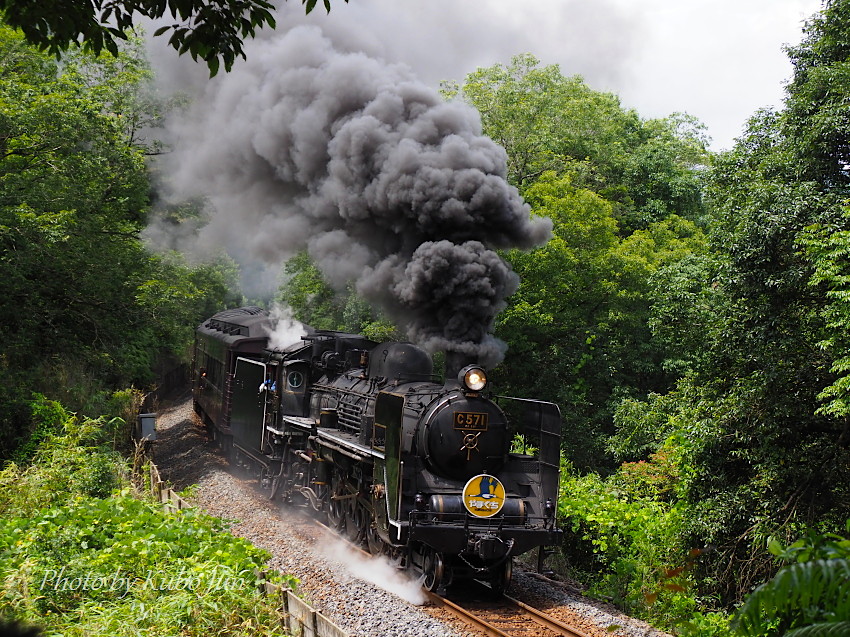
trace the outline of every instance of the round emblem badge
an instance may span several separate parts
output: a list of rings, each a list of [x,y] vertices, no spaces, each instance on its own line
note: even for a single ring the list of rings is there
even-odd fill
[[[506,496],[504,487],[497,477],[486,474],[480,474],[470,479],[466,484],[463,490],[463,503],[466,509],[473,515],[479,517],[490,517],[498,513],[503,507]]]

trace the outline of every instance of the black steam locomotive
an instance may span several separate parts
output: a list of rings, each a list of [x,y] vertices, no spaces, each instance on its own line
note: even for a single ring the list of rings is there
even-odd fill
[[[445,383],[435,379],[431,356],[412,343],[376,343],[358,335],[315,330],[284,349],[268,349],[273,322],[266,311],[253,306],[219,312],[200,326],[196,334],[193,393],[195,409],[231,460],[254,471],[271,496],[306,505],[323,514],[331,527],[406,566],[422,570],[425,586],[433,591],[466,576],[488,580],[499,591],[510,583],[513,556],[559,543],[561,534],[555,525],[559,467],[560,412],[554,403],[488,396],[486,372],[476,365],[452,368],[450,355]]]

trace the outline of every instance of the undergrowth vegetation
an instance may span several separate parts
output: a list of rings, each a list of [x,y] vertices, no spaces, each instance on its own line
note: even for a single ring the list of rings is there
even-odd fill
[[[688,535],[688,508],[674,496],[678,476],[669,449],[661,452],[651,455],[648,461],[623,464],[618,472],[606,478],[593,474],[581,475],[569,466],[562,466],[559,518],[566,534],[562,549],[570,576],[586,586],[590,595],[610,600],[631,614],[678,634],[693,637],[834,637],[850,635],[850,539],[837,534],[814,529],[786,547],[778,538],[767,538],[763,560],[772,557],[778,570],[774,577],[754,589],[734,612],[704,610],[719,606],[716,600],[701,598],[699,591],[706,588],[699,562],[713,557],[711,547],[690,547],[681,540]],[[850,536],[850,519],[845,526]]]
[[[258,594],[256,571],[264,566],[269,554],[226,532],[225,522],[190,509],[170,513],[135,489],[127,462],[116,450],[126,422],[117,416],[88,419],[69,414],[57,403],[36,395],[31,412],[45,434],[26,465],[10,463],[0,472],[0,602],[6,619],[37,625],[48,635],[85,636],[152,635],[279,635],[281,622],[272,599]],[[127,396],[117,396],[115,405],[125,404]],[[283,577],[292,586],[296,580]]]
[[[570,467],[563,467],[559,513],[565,533],[563,552],[569,563],[571,576],[586,584],[590,594],[610,599],[629,613],[642,616],[660,625],[670,625],[691,617],[698,606],[691,568],[700,551],[682,544],[685,511],[682,506],[665,498],[673,476],[665,473],[666,456],[655,454],[655,462],[626,463],[624,470],[606,479],[594,474],[579,475]]]

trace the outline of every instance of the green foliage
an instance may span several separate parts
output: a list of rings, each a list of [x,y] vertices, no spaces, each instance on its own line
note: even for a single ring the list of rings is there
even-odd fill
[[[284,268],[285,280],[276,299],[293,310],[296,319],[316,329],[338,329],[345,321],[344,313],[345,301],[341,295],[337,295],[324,280],[319,271],[306,252],[302,252],[288,260]]]
[[[10,462],[0,473],[0,601],[6,618],[39,625],[47,634],[88,636],[139,635],[279,634],[280,622],[273,599],[258,595],[255,572],[263,567],[269,555],[225,531],[226,523],[192,510],[168,513],[157,504],[131,498],[126,463],[112,448],[117,419],[80,419],[66,412],[60,405],[39,397],[33,404],[33,412],[45,422],[60,424],[61,431],[43,439],[26,469]],[[127,409],[135,400],[133,392],[124,392],[111,400],[116,409]],[[284,575],[278,581],[293,586],[296,580]]]
[[[746,637],[768,637],[774,635],[797,635],[844,634],[850,623],[850,540],[836,534],[811,533],[806,537],[784,548],[774,539],[769,546],[771,552],[784,559],[796,559],[796,562],[785,566],[769,581],[760,586],[750,594],[735,616],[735,623],[740,634]],[[850,520],[847,525],[850,531]]]
[[[257,29],[267,25],[274,28],[273,5],[265,0],[164,0],[121,1],[95,4],[81,3],[71,5],[55,0],[32,4],[5,0],[0,5],[0,11],[6,23],[20,30],[30,43],[58,57],[73,45],[82,45],[83,49],[97,54],[104,50],[118,56],[120,41],[128,38],[139,19],[158,19],[168,15],[177,22],[158,28],[154,35],[171,34],[168,44],[182,54],[187,52],[196,60],[200,58],[208,64],[211,75],[215,75],[222,61],[228,72],[237,56],[245,57],[242,47],[245,38],[254,36]],[[308,14],[316,0],[306,0]],[[324,2],[329,10],[329,0]]]
[[[784,547],[776,538],[771,538],[768,543],[768,551],[779,559],[786,562],[796,562],[800,563],[815,560],[845,559],[850,557],[850,540],[836,533],[824,533],[811,529],[803,537]],[[850,534],[850,519],[845,526]]]
[[[816,521],[820,529],[834,531],[850,513],[850,435],[845,410],[847,309],[844,300],[848,220],[843,211],[847,194],[847,59],[849,2],[832,2],[807,26],[803,44],[789,50],[795,71],[783,110],[758,112],[733,150],[716,157],[706,177],[708,203],[710,207],[709,254],[686,257],[655,271],[651,325],[658,344],[675,352],[664,364],[685,375],[663,402],[656,399],[623,405],[611,448],[623,456],[647,450],[654,443],[653,425],[677,441],[680,478],[676,491],[689,514],[683,533],[689,545],[714,545],[718,552],[698,565],[694,574],[704,593],[731,607],[749,591],[776,573],[776,566],[760,549],[768,537],[791,538]]]
[[[34,454],[39,445],[51,435],[59,433],[70,416],[58,402],[47,400],[43,395],[35,394],[34,399],[30,404],[31,412],[31,424],[26,431],[30,432],[28,440],[23,444],[17,447],[13,460],[20,464],[26,464]]]
[[[559,515],[567,531],[564,545],[573,576],[584,570],[592,593],[612,597],[617,604],[628,611],[667,625],[671,625],[689,618],[697,607],[693,583],[689,571],[695,554],[682,545],[682,531],[686,513],[685,508],[639,493],[643,488],[630,488],[631,494],[623,488],[637,486],[628,478],[603,480],[595,474],[577,476],[565,471],[562,475]]]
[[[669,421],[676,410],[676,398],[674,393],[668,394],[650,394],[645,401],[633,399],[624,399],[617,406],[614,415],[615,434],[610,437],[607,443],[607,449],[620,461],[647,457],[660,447],[661,443],[674,431],[675,425]]]
[[[633,497],[644,498],[659,501],[671,501],[674,497],[679,478],[679,468],[677,462],[677,451],[674,442],[671,441],[656,452],[650,454],[647,460],[623,463],[616,474],[612,477],[613,483],[618,485],[628,494]]]
[[[756,589],[748,598],[738,615],[738,624],[743,635],[781,635],[790,627],[802,624],[821,623],[821,619],[841,620],[848,621],[850,612],[850,559],[838,560],[819,560],[786,566],[769,582]]]
[[[305,5],[306,13],[310,13],[315,7],[317,3],[317,0],[302,0],[302,5]],[[328,13],[330,12],[331,8],[331,0],[322,0],[325,8]],[[349,0],[343,0],[347,3]]]
[[[496,334],[510,344],[510,354],[492,376],[503,388],[499,392],[531,397],[546,397],[561,404],[565,431],[569,432],[566,454],[577,466],[598,468],[605,465],[604,448],[613,431],[611,425],[613,406],[621,399],[667,390],[674,380],[660,363],[671,355],[655,345],[648,327],[652,294],[648,281],[657,270],[704,249],[706,237],[692,222],[673,216],[621,240],[610,202],[590,190],[575,186],[572,177],[546,173],[527,189],[526,198],[536,213],[553,219],[553,237],[548,244],[532,252],[510,251],[506,256],[522,281],[519,291],[509,299],[508,307],[498,316]]]
[[[224,308],[238,305],[243,299],[239,292],[238,265],[229,257],[223,254],[205,263],[190,265],[182,254],[171,252],[165,254],[150,256],[149,271],[144,273],[145,279],[137,284],[135,300],[141,311],[145,312],[150,321],[152,348],[155,353],[158,348],[172,352],[183,353],[192,342],[195,328],[204,318],[212,315]]]
[[[678,624],[676,633],[684,637],[734,637],[734,632],[731,626],[731,620],[728,614],[721,612],[707,612],[697,611],[689,618],[683,621]]]
[[[689,116],[678,114],[663,120],[642,120],[635,111],[623,109],[616,96],[591,90],[579,76],[564,77],[557,65],[541,67],[539,61],[529,54],[514,56],[509,66],[498,65],[480,69],[468,75],[462,86],[448,85],[443,88],[446,97],[463,97],[480,111],[485,133],[503,146],[508,154],[508,179],[523,191],[548,171],[573,175],[577,186],[595,191],[613,204],[622,230],[642,228],[673,213],[694,220],[703,214],[698,174],[694,168],[707,162],[706,139],[702,132],[705,127]]]
[[[114,444],[116,432],[121,430],[124,423],[118,418],[103,417],[96,419],[79,418],[69,413],[59,404],[37,395],[31,404],[35,432],[44,432],[36,448],[26,457],[21,458],[21,464],[9,463],[0,473],[0,512],[5,516],[28,516],[41,509],[61,503],[73,496],[90,497],[105,497],[126,483],[126,466]]]
[[[148,194],[141,149],[128,142],[112,109],[119,101],[108,85],[137,85],[141,78],[135,69],[98,67],[97,60],[71,61],[59,71],[42,56],[29,49],[6,26],[0,27],[0,53],[15,61],[0,78],[0,206],[0,292],[5,300],[0,317],[8,332],[3,347],[12,366],[23,368],[38,360],[72,351],[85,357],[92,347],[110,347],[126,340],[126,330],[134,324],[128,280],[146,260],[142,246],[134,236]]]
[[[18,619],[42,623],[46,629],[68,635],[205,634],[236,631],[242,634],[275,634],[280,624],[272,605],[257,594],[255,570],[263,566],[269,555],[241,539],[224,532],[222,522],[190,510],[177,514],[165,513],[159,506],[127,497],[113,497],[104,499],[83,498],[35,512],[32,516],[7,518],[0,523],[0,572],[3,578],[3,604]]]
[[[651,306],[647,323],[652,332],[653,342],[666,354],[661,366],[672,374],[683,376],[696,367],[705,356],[705,342],[722,337],[714,332],[718,327],[717,312],[721,304],[719,299],[721,291],[717,285],[718,256],[714,254],[705,254],[695,250],[695,254],[686,256],[676,262],[662,266],[649,277]]]
[[[276,300],[292,310],[297,320],[316,329],[337,330],[363,334],[374,341],[402,340],[406,337],[393,322],[379,314],[350,287],[344,291],[336,291],[329,286],[307,252],[301,252],[288,260],[284,268],[284,281],[280,287]]]
[[[828,0],[821,11],[806,24],[802,43],[787,50],[794,69],[792,81],[788,86],[785,117],[787,129],[794,142],[788,151],[798,158],[798,179],[815,181],[846,192],[850,179],[847,168],[850,152],[847,141],[850,130],[850,109],[846,97],[850,91],[850,67],[848,37],[850,30],[850,6],[845,0]]]
[[[846,227],[850,221],[850,212],[845,208],[841,224],[814,224],[805,228],[800,240],[807,254],[812,260],[814,270],[809,284],[825,296],[821,312],[825,322],[824,338],[817,344],[832,360],[830,370],[837,378],[817,396],[825,403],[817,410],[824,415],[843,417],[850,415],[850,363],[848,333],[850,326],[850,273],[847,266],[850,253],[850,231]]]
[[[141,129],[157,124],[163,106],[147,96],[151,74],[139,42],[132,39],[116,56],[95,57],[78,51],[64,57],[61,65],[24,43],[21,35],[0,24],[0,295],[0,322],[5,327],[0,356],[5,385],[0,390],[0,457],[9,458],[17,443],[28,440],[27,404],[33,391],[58,399],[74,410],[91,414],[116,387],[149,386],[155,379],[155,368],[165,360],[186,359],[193,328],[205,317],[238,300],[235,265],[224,257],[205,265],[189,265],[175,255],[150,256],[138,236],[147,214],[149,183],[143,157],[157,147],[145,144]]]
[[[850,633],[850,622],[836,622],[834,623],[828,623],[814,624],[789,631],[785,633],[785,637],[842,637]]]
[[[510,453],[524,454],[534,456],[538,454],[539,448],[530,444],[530,440],[520,433],[515,433],[511,441]]]

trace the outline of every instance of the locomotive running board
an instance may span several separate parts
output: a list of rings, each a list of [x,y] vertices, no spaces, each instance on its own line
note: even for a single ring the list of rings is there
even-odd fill
[[[310,432],[316,424],[314,419],[287,415],[281,415],[281,421],[298,429],[305,431]],[[283,435],[283,432],[275,429],[267,425],[267,429],[279,435]]]
[[[308,433],[315,431],[315,435],[319,440],[335,446],[339,446],[353,453],[366,457],[384,459],[384,453],[363,445],[356,441],[355,437],[334,429],[324,428],[317,428],[315,420],[310,418],[282,415],[280,419],[285,424]],[[266,429],[275,435],[286,435],[283,431],[267,425]]]
[[[348,438],[346,434],[333,430],[320,427],[317,431],[317,436],[320,441],[326,441],[338,445],[362,456],[383,459],[385,454],[365,446]]]

